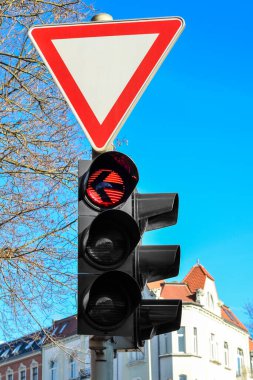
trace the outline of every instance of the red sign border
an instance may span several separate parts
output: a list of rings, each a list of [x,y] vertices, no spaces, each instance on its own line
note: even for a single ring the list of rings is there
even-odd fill
[[[36,26],[29,30],[29,35],[56,82],[73,111],[91,144],[96,151],[104,151],[115,135],[119,130],[144,90],[184,28],[184,19],[177,17],[166,18],[135,20],[116,21],[104,22],[100,23],[94,22],[79,24],[69,24]],[[134,35],[139,35],[141,34],[158,34],[158,36],[145,56],[105,119],[102,124],[99,123],[93,111],[73,78],[51,40],[57,39],[113,36]],[[95,79],[91,78],[94,82],[95,87]]]

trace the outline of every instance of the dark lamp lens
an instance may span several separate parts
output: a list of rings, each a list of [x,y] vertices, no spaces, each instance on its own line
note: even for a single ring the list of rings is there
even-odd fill
[[[127,304],[128,300],[126,299],[125,295],[121,293],[115,288],[110,287],[105,284],[104,289],[99,292],[94,292],[91,297],[88,304],[87,309],[87,313],[91,320],[98,325],[107,327],[109,326],[113,326],[121,322],[125,317],[127,313]]]
[[[125,187],[123,179],[120,174],[113,170],[109,169],[98,169],[89,177],[86,190],[86,195],[89,200],[95,205],[104,208],[108,208],[113,207],[119,204],[122,200],[124,196],[125,192]]]
[[[86,254],[91,261],[96,264],[110,267],[119,264],[129,252],[129,246],[127,238],[123,230],[113,223],[108,222],[107,225],[102,226],[102,231],[98,231],[91,236],[88,241],[86,247]]]

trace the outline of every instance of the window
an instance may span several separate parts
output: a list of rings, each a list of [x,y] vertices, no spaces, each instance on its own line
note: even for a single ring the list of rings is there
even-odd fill
[[[243,350],[239,348],[237,350],[237,367],[236,376],[241,376],[242,374],[242,370],[244,363]]]
[[[46,338],[46,335],[43,335],[40,340],[39,340],[37,344],[39,345],[39,346],[43,344]]]
[[[164,355],[172,352],[171,341],[171,333],[166,333],[158,336],[159,346],[159,355]]]
[[[39,379],[38,370],[38,362],[34,360],[33,359],[30,365],[30,375],[29,380],[37,380]]]
[[[76,362],[73,357],[70,357],[69,364],[70,362],[70,379],[73,379],[77,377],[77,373],[76,375],[77,370],[76,366]]]
[[[187,380],[187,376],[183,374],[181,375],[179,375],[179,380]]]
[[[207,292],[207,305],[210,310],[214,310],[214,303],[212,294],[209,292]]]
[[[229,354],[228,343],[226,342],[224,342],[224,359],[225,367],[229,367]]]
[[[51,335],[54,336],[56,333],[58,329],[58,325],[57,327],[55,327]]]
[[[140,361],[140,360],[144,360],[145,356],[145,353],[144,353],[140,351],[131,351],[129,354],[129,362]]]
[[[31,348],[34,342],[34,340],[31,341],[26,345],[25,350],[27,350]]]
[[[65,323],[61,328],[59,332],[60,335],[62,332],[63,332],[67,325],[67,323]]]
[[[217,340],[216,342],[215,334],[211,334],[210,337],[210,359],[214,361],[218,361],[219,357],[219,346]]]
[[[181,352],[186,352],[185,347],[185,327],[181,327],[177,332],[178,340],[178,351]]]
[[[231,321],[237,322],[233,314],[229,309],[223,308],[224,311]]]
[[[220,360],[219,359],[219,346],[217,341],[216,343],[215,358],[216,361]]]
[[[32,367],[31,376],[32,376],[31,379],[34,380],[38,380],[38,367]]]
[[[56,363],[55,361],[51,361],[50,364],[50,380],[56,380]]]
[[[8,349],[5,349],[1,355],[1,358],[7,358],[8,355],[10,351],[10,348],[6,348]]]
[[[79,376],[80,374],[80,379],[83,379],[90,378],[91,374],[91,372],[90,368],[86,368],[84,369],[80,369]]]
[[[210,358],[213,360],[215,360],[215,335],[213,334],[211,334],[210,339]]]
[[[22,343],[21,343],[19,344],[15,347],[15,348],[12,353],[14,354],[18,354],[19,351],[22,345]]]
[[[27,370],[23,369],[21,371],[20,369],[19,376],[19,380],[26,380],[26,371]]]
[[[165,353],[169,353],[171,351],[170,346],[170,335],[171,334],[167,333],[165,334],[164,335],[165,349]]]
[[[9,380],[13,380],[13,371],[9,369],[8,368],[6,375],[6,379]]]
[[[198,343],[197,328],[195,327],[194,326],[193,330],[194,344],[194,348],[193,346],[194,350],[194,354],[198,355]]]

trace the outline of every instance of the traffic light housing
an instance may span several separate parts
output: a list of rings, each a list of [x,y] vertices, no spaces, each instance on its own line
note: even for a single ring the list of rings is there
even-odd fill
[[[147,300],[142,298],[142,292],[146,283],[176,276],[178,273],[180,261],[180,247],[167,245],[157,246],[141,246],[141,238],[144,232],[173,225],[177,222],[178,206],[178,194],[140,194],[135,190],[139,179],[138,171],[132,160],[127,156],[119,152],[111,151],[100,155],[92,161],[79,161],[78,218],[78,333],[86,335],[127,337],[131,344],[121,348],[130,348],[135,349],[144,345],[144,341],[155,335],[179,329],[180,325],[182,304],[180,300]]]
[[[135,318],[135,345],[141,348],[144,344],[145,340],[151,339],[154,335],[158,335],[180,329],[182,306],[182,300],[160,300],[142,299],[136,311]],[[135,258],[136,278],[142,290],[146,283],[165,279],[177,276],[179,271],[180,261],[180,245],[154,245],[142,246],[140,241],[135,250]],[[171,226],[177,223],[179,199],[177,193],[140,194],[136,192],[133,194],[134,204],[133,214],[142,234],[146,231],[158,229]]]
[[[134,313],[141,300],[141,292],[138,284],[134,277],[134,250],[140,239],[140,231],[136,222],[127,210],[131,210],[131,195],[138,181],[138,172],[136,166],[129,157],[118,152],[105,152],[92,161],[79,161],[78,250],[78,332],[82,334],[103,336],[114,335],[131,336],[134,322]]]

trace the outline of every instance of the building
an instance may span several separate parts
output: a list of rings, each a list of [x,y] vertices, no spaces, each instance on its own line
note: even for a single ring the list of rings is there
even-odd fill
[[[90,357],[88,347],[88,337],[80,336],[76,335],[77,327],[76,315],[61,320],[55,321],[51,327],[10,342],[4,343],[0,345],[0,380],[73,380],[90,379]]]
[[[154,337],[151,341],[147,341],[143,352],[133,352],[119,353],[114,361],[114,380],[249,380],[253,378],[253,343],[246,328],[238,319],[229,307],[225,305],[219,299],[214,279],[202,265],[195,264],[181,283],[169,283],[162,281],[149,284],[144,293],[147,298],[154,296],[166,299],[183,299],[183,308],[181,326],[180,330]],[[73,380],[90,379],[90,355],[88,347],[88,337],[77,335],[76,330],[77,325],[76,315],[54,322],[50,328],[0,345],[0,380]]]
[[[221,380],[248,379],[250,375],[249,344],[249,335],[247,329],[238,319],[230,309],[219,300],[217,291],[214,279],[202,265],[196,264],[186,276],[182,283],[163,283],[160,295],[161,298],[179,298],[183,300],[183,309],[181,327],[179,331],[163,335],[158,338],[159,344],[159,367],[161,380],[199,380],[204,378],[206,380]]]
[[[55,322],[54,327],[53,335],[55,339],[44,344],[42,348],[42,380],[73,380],[90,379],[90,364],[89,341],[88,336],[81,336],[77,335],[77,323],[76,316],[72,316]]]
[[[42,368],[41,364],[42,362],[41,347],[43,343],[43,334],[40,330],[40,332],[25,336],[19,339],[6,343],[0,344],[0,380],[38,380],[42,378]]]
[[[253,339],[250,338],[249,340],[249,344],[250,358],[250,370],[251,378],[253,378]]]
[[[238,319],[228,306],[224,305],[219,299],[214,279],[202,265],[195,264],[181,283],[167,283],[163,281],[148,284],[149,289],[155,293],[159,298],[170,299],[183,299],[183,307],[181,327],[178,331],[154,337],[150,343],[146,343],[144,353],[127,353],[118,355],[118,367],[115,371],[114,380],[226,380],[244,380],[251,379],[251,363],[249,353],[251,349],[253,358],[253,345],[252,340],[249,347],[249,334],[246,328]]]

